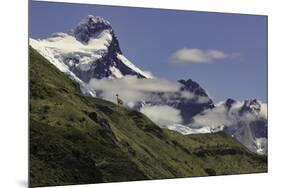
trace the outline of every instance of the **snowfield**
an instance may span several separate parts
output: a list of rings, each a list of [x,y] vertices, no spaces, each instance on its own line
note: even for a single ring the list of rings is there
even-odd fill
[[[179,124],[173,124],[171,125],[167,125],[162,127],[165,128],[166,128],[170,130],[176,131],[184,135],[197,134],[213,133],[212,132],[212,130],[208,127],[197,128],[193,128]]]
[[[64,72],[72,66],[75,66],[79,68],[84,71],[86,71],[90,69],[92,63],[101,58],[103,54],[107,53],[108,47],[112,39],[112,37],[109,30],[105,30],[95,37],[97,38],[91,38],[88,44],[84,44],[79,41],[73,36],[66,33],[60,33],[55,35],[50,38],[44,39],[30,39],[30,45],[57,67]],[[79,59],[79,63],[74,62],[75,60],[78,61]]]

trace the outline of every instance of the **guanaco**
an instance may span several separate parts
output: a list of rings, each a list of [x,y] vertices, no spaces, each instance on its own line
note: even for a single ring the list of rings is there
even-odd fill
[[[119,105],[123,105],[123,101],[120,99],[118,94],[116,94],[117,100],[117,104]]]

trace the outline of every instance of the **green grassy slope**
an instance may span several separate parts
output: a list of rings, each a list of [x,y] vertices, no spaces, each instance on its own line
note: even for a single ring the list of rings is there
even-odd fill
[[[30,47],[30,182],[31,186],[44,186],[78,184],[121,181],[198,176],[262,172],[267,172],[267,158],[251,153],[242,145],[230,137],[223,133],[207,134],[184,136],[176,132],[161,129],[143,114],[116,105],[104,100],[84,96],[80,93],[78,85],[62,73],[34,50]]]

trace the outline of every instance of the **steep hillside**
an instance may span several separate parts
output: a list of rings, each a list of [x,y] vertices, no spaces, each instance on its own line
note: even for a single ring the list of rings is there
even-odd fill
[[[154,179],[231,174],[261,172],[267,172],[267,158],[249,152],[244,146],[224,133],[204,134],[184,136],[176,132],[160,128],[144,115],[138,112],[127,109],[107,101],[82,95],[79,89],[79,85],[70,79],[38,53],[30,47],[30,182],[31,186],[44,186],[78,184]]]

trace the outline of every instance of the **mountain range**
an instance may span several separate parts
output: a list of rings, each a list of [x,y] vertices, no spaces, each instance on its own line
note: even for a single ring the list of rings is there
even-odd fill
[[[97,16],[89,15],[78,24],[75,28],[68,32],[64,33],[57,33],[46,39],[30,39],[30,45],[59,70],[67,75],[71,79],[79,84],[81,92],[86,96],[96,97],[115,102],[115,93],[121,93],[126,106],[133,110],[140,111],[150,118],[160,127],[176,131],[184,135],[211,133],[223,131],[233,137],[246,146],[249,150],[262,155],[267,154],[267,105],[255,99],[248,99],[244,101],[236,101],[231,99],[215,104],[204,89],[197,83],[190,79],[184,79],[170,82],[166,85],[172,86],[165,90],[156,88],[163,83],[167,83],[167,81],[153,76],[150,72],[142,70],[136,66],[122,53],[118,39],[109,21]],[[171,117],[173,113],[176,118],[163,117],[169,113]],[[159,114],[155,114],[155,109],[165,113]],[[129,95],[140,96],[131,99]],[[133,82],[136,86],[133,87],[128,84]],[[111,86],[105,89],[105,85]]]

